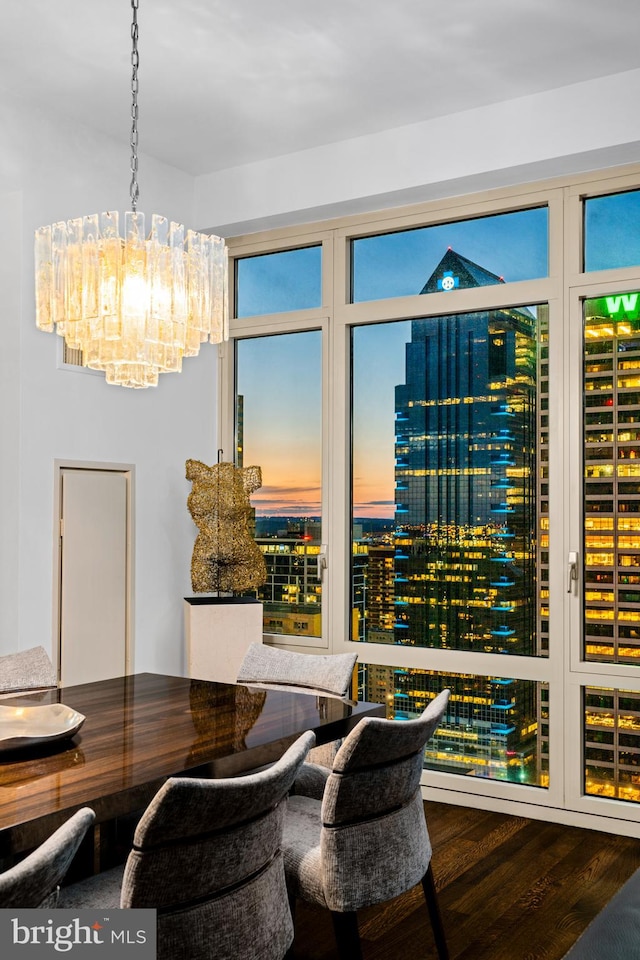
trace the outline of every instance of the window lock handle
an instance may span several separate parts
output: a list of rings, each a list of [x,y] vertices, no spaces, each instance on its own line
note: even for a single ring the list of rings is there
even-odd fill
[[[573,593],[573,584],[578,582],[579,578],[579,557],[578,553],[573,551],[568,553],[567,568],[567,593]]]
[[[326,548],[323,544],[322,550],[318,553],[317,558],[317,581],[322,582],[323,578],[323,574],[327,567],[327,557]]]

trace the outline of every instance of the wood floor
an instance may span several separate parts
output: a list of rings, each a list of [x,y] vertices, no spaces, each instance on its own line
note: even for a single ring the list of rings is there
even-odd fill
[[[590,921],[640,865],[640,840],[427,801],[425,809],[434,851],[433,865],[451,960],[560,960]],[[364,960],[431,960],[437,956],[420,885],[391,903],[361,911],[359,917]],[[336,956],[330,913],[298,902],[296,910],[296,935],[292,957],[296,960],[333,960]]]

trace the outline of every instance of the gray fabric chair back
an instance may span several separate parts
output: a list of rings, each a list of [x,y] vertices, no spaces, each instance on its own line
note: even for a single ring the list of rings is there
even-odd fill
[[[357,659],[357,654],[316,655],[287,651],[259,643],[251,643],[238,672],[237,682],[244,684],[255,684],[268,687],[280,687],[284,686],[321,695],[344,698],[350,695],[353,670]]]
[[[364,718],[348,736],[335,757],[332,771],[327,780],[321,807],[322,828],[320,848],[323,867],[324,896],[330,909],[338,912],[356,911],[362,907],[385,901],[407,890],[423,878],[431,858],[431,846],[426,825],[420,787],[424,748],[441,721],[447,707],[450,691],[446,688],[432,701],[419,718],[407,721]]]
[[[95,813],[89,808],[83,808],[78,811],[40,846],[19,863],[0,875],[0,908],[56,908],[59,885],[63,878],[88,829],[95,820]]]
[[[57,678],[53,665],[43,646],[38,646],[0,657],[0,693],[28,690],[56,686]]]
[[[315,737],[310,731],[299,738],[276,764],[261,772],[227,780],[172,778],[165,783],[146,810],[135,832],[133,848],[125,866],[121,899],[121,907],[155,907],[158,911],[158,957],[189,960],[236,958],[247,960],[278,960],[287,952],[294,935],[286,891],[281,844],[286,797]]]

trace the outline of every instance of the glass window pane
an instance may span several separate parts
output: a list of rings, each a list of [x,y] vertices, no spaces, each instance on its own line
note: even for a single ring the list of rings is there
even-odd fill
[[[352,302],[356,302],[419,294],[543,277],[548,275],[548,211],[546,206],[527,210],[360,238],[352,241]]]
[[[352,330],[353,397],[352,402],[352,618],[354,639],[371,642],[525,655],[548,654],[548,454],[546,417],[547,379],[547,308],[539,305],[357,327]]]
[[[322,245],[308,247],[237,259],[235,263],[236,275],[236,317],[243,318],[258,315],[321,307],[322,301],[321,266],[322,260]]]
[[[264,604],[264,630],[268,633],[321,637],[321,584],[318,578],[318,558],[321,542],[321,332],[311,331],[236,341],[237,389],[236,409],[238,465],[257,465],[261,467],[263,486],[250,497],[255,510],[255,538],[265,556],[269,580],[257,593]]]
[[[640,693],[625,690],[587,687],[584,691],[584,740],[585,772],[584,789],[586,794],[640,803]]]
[[[402,720],[418,717],[433,698],[445,687],[452,691],[444,720],[426,747],[424,767],[439,771],[528,784],[547,788],[549,784],[548,761],[548,730],[549,710],[548,685],[539,682],[470,675],[462,675],[363,663],[359,668],[359,698],[387,704],[387,717]]]
[[[583,531],[585,565],[584,588],[584,655],[587,660],[640,664],[640,391],[640,292],[587,299],[584,304],[584,361],[583,365],[584,405],[584,510]]]
[[[640,264],[640,190],[587,199],[584,202],[584,270],[589,271],[626,267]]]

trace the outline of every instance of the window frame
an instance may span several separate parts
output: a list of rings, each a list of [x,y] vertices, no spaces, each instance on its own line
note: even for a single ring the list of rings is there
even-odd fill
[[[564,452],[563,470],[569,485],[565,530],[569,550],[581,550],[583,515],[581,508],[582,494],[582,454],[583,434],[582,411],[583,305],[587,298],[640,290],[640,266],[584,272],[583,267],[583,233],[582,200],[635,189],[640,185],[640,170],[635,166],[635,173],[612,176],[608,171],[567,187],[568,237],[566,252],[567,356],[566,376],[568,439]],[[583,692],[586,687],[601,687],[640,691],[640,671],[631,664],[586,661],[583,655],[582,614],[582,558],[580,558],[580,587],[567,597],[568,648],[567,652],[565,729],[567,741],[580,743],[580,750],[568,751],[565,775],[567,807],[579,813],[598,816],[598,828],[640,837],[639,826],[640,804],[584,794],[584,767]]]
[[[284,246],[276,239],[266,238],[255,243],[235,244],[229,258],[229,290],[232,291],[228,341],[219,345],[218,383],[218,434],[223,455],[228,459],[235,459],[236,441],[235,400],[236,340],[319,330],[322,336],[321,376],[322,407],[321,494],[322,528],[322,549],[326,554],[328,503],[328,489],[326,479],[329,436],[326,426],[329,415],[329,393],[327,387],[329,362],[328,349],[329,312],[326,307],[331,295],[332,277],[327,265],[332,259],[333,237],[331,233],[311,231],[307,234],[287,234],[288,242]],[[322,246],[321,269],[322,303],[320,307],[240,318],[235,317],[235,260],[254,255],[262,255],[318,244]],[[331,579],[324,570],[322,580],[322,632],[319,638],[279,634],[263,633],[264,641],[269,644],[304,648],[326,654],[330,646],[325,610],[330,602]]]
[[[360,662],[539,681],[549,684],[549,789],[425,770],[422,781],[432,799],[475,806],[640,836],[640,804],[583,795],[582,689],[586,686],[613,686],[640,691],[640,672],[634,682],[632,665],[607,665],[581,661],[581,591],[566,593],[567,551],[579,549],[582,481],[577,453],[582,439],[580,346],[583,299],[606,291],[640,290],[640,267],[582,273],[582,199],[640,187],[640,164],[630,167],[492,191],[229,239],[231,278],[234,258],[322,242],[322,308],[230,320],[230,338],[322,328],[323,334],[323,541],[327,546],[327,568],[323,589],[323,647],[300,643],[304,638],[267,637],[268,642],[288,643],[322,652],[357,652]],[[528,657],[382,645],[348,640],[350,609],[351,508],[350,503],[350,330],[354,326],[502,307],[541,304],[549,305],[549,657]],[[351,240],[376,234],[544,206],[548,207],[548,277],[454,291],[350,303]],[[220,348],[219,389],[219,436],[224,450],[233,450],[233,339]]]

